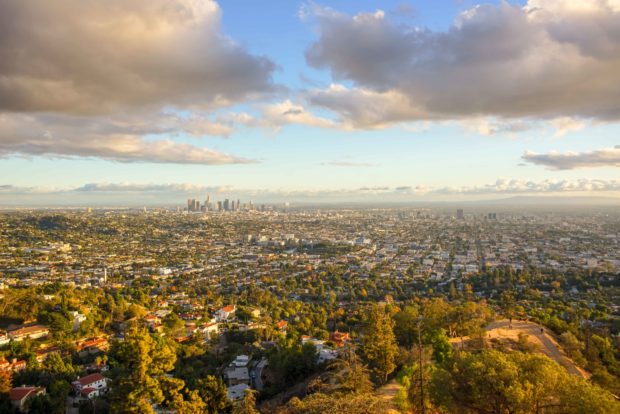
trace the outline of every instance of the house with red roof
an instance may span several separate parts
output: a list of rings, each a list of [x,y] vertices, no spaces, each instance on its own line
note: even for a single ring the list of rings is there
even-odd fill
[[[78,379],[72,383],[74,390],[82,396],[88,398],[92,398],[96,397],[100,395],[107,390],[107,379],[102,374],[98,373],[94,373]]]
[[[9,393],[10,400],[12,405],[21,412],[25,412],[26,408],[26,403],[29,399],[39,395],[45,395],[45,388],[35,387],[24,386],[20,387],[12,388]]]
[[[106,337],[95,337],[93,338],[88,338],[77,343],[77,352],[80,357],[84,357],[88,355],[93,355],[105,352],[109,349],[110,345]]]
[[[229,319],[229,318],[233,316],[236,311],[236,305],[229,305],[224,307],[223,307],[216,311],[216,320],[220,321],[224,321]]]
[[[331,333],[330,336],[330,341],[331,341],[338,347],[343,347],[350,339],[349,334],[344,332],[339,332],[337,329],[336,331]]]
[[[10,371],[17,372],[26,369],[27,363],[25,360],[18,360],[14,358],[10,361],[7,360],[3,358],[1,359],[0,360],[0,370],[5,371]]]

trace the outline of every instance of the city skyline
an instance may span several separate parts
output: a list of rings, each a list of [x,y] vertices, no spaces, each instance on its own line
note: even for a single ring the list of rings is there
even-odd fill
[[[620,125],[620,36],[617,29],[620,7],[618,0],[474,2],[467,0],[422,1],[262,2],[190,0],[92,3],[64,0],[52,3],[0,0],[0,206],[119,205],[183,205],[185,200],[210,194],[215,198],[294,203],[483,201],[524,197],[575,197],[620,201]]]

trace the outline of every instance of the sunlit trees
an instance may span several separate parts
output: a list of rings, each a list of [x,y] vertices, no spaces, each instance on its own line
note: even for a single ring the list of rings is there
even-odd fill
[[[152,413],[152,404],[158,404],[164,401],[164,388],[169,382],[165,374],[173,369],[176,359],[176,355],[172,347],[162,340],[156,340],[143,328],[135,327],[128,331],[123,341],[115,342],[110,352],[111,360],[114,371],[114,384],[112,396],[112,411],[118,413]]]
[[[393,372],[396,367],[395,361],[398,354],[398,348],[394,332],[394,322],[391,315],[388,311],[385,306],[373,305],[368,312],[367,324],[364,331],[363,342],[362,347],[364,356],[376,381],[380,383],[386,383],[390,374]]]
[[[216,414],[228,408],[230,404],[227,394],[227,390],[225,385],[219,377],[209,375],[205,378],[197,381],[197,391],[206,405],[206,412],[209,414]]]
[[[578,377],[570,375],[566,370],[545,356],[515,352],[508,354],[492,350],[488,350],[476,353],[462,353],[456,356],[452,366],[437,369],[434,373],[430,389],[433,402],[440,407],[450,411],[461,407],[477,413],[491,413],[495,414],[516,413],[601,413],[619,412],[620,407],[610,394]]]

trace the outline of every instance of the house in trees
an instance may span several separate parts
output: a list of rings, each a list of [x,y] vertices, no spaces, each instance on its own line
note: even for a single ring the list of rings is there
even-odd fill
[[[229,305],[224,307],[223,307],[216,311],[216,319],[219,321],[225,321],[232,317],[235,314],[236,310],[236,306],[234,305]]]
[[[343,347],[350,339],[349,334],[345,332],[340,332],[337,330],[330,334],[330,341],[331,341],[338,347]]]
[[[103,392],[107,391],[107,380],[104,376],[99,373],[95,373],[83,377],[78,379],[72,383],[72,385],[75,391],[82,396],[89,399],[99,396]]]
[[[3,371],[10,371],[17,372],[26,369],[27,363],[25,360],[18,360],[15,358],[11,359],[11,361],[5,360],[7,359],[2,358],[1,360],[0,358],[0,370]]]
[[[27,338],[33,339],[37,339],[49,336],[49,330],[47,327],[40,325],[34,325],[32,326],[24,327],[13,330],[8,332],[9,337],[14,341],[21,341]]]
[[[224,376],[226,380],[229,387],[239,384],[250,384],[250,377],[248,367],[250,358],[246,355],[238,355],[224,370]]]
[[[45,395],[45,388],[38,387],[24,386],[12,388],[9,393],[11,403],[15,408],[21,412],[26,412],[26,404],[29,399],[39,395]]]

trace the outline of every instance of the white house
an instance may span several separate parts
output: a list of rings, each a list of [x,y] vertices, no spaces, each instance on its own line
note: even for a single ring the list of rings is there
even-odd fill
[[[80,394],[88,398],[93,398],[99,396],[103,392],[107,390],[107,380],[104,376],[99,373],[94,373],[78,379],[72,383],[73,388]]]
[[[229,319],[236,311],[236,305],[228,305],[216,311],[216,319],[219,321],[224,321]]]
[[[10,338],[9,337],[5,332],[1,331],[0,332],[0,346],[3,346],[9,343],[10,342]]]

